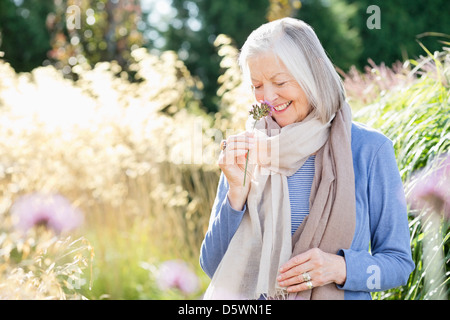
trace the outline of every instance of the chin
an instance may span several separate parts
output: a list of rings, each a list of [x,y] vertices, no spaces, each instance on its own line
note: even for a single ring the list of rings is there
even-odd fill
[[[273,118],[281,128],[282,127],[289,125],[293,123],[293,121],[289,121],[285,119],[281,119]]]

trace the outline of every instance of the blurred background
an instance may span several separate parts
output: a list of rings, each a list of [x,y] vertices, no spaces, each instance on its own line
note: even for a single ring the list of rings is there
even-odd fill
[[[372,295],[376,299],[448,299],[450,170],[441,171],[450,145],[450,96],[449,92],[450,2],[445,0],[428,1],[310,0],[227,0],[0,0],[0,298],[9,299],[199,299],[210,281],[198,265],[200,245],[207,228],[220,171],[216,164],[220,140],[243,130],[248,108],[253,101],[250,89],[243,85],[237,61],[239,50],[252,30],[266,22],[287,16],[300,18],[312,26],[342,77],[355,119],[382,131],[393,141],[408,200],[412,251],[417,266],[406,286]],[[81,217],[64,230],[64,221],[57,220],[61,211]],[[427,190],[418,189],[436,171],[441,172]],[[434,230],[432,238],[425,230]]]

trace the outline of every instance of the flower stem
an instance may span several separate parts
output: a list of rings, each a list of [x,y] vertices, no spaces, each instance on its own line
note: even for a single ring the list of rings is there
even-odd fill
[[[246,175],[248,163],[249,154],[250,150],[248,150],[246,157],[246,161],[244,175],[244,179],[243,186],[245,187],[246,178],[247,174]],[[252,133],[254,131],[257,121],[255,121],[252,129]]]
[[[244,176],[244,180],[243,185],[245,188],[246,176],[248,162],[249,152],[251,151],[248,151],[246,157],[246,162]]]

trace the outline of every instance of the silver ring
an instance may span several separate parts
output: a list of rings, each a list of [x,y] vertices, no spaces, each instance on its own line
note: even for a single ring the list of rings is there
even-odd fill
[[[311,277],[308,272],[306,272],[302,274],[303,278],[304,281],[307,282],[311,280]]]
[[[226,140],[222,140],[220,144],[220,148],[223,152],[226,148],[227,146],[227,144]]]
[[[309,290],[313,289],[313,286],[311,281],[307,281],[309,282],[306,282],[306,284],[308,288],[309,289],[311,289]]]

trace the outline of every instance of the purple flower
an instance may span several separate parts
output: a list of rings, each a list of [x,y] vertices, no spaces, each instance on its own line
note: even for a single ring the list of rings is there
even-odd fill
[[[159,269],[159,273],[157,278],[157,282],[160,289],[163,290],[173,289],[174,288],[179,290],[185,294],[191,294],[196,292],[199,288],[199,281],[197,276],[183,261],[175,260],[170,260],[162,263]]]
[[[260,100],[261,105],[265,105],[267,109],[268,106],[268,112],[269,114],[267,115],[272,116],[272,114],[274,107],[269,101],[265,100],[261,101]]]
[[[255,126],[257,122],[258,121],[264,117],[273,115],[272,114],[273,108],[274,108],[268,101],[264,100],[265,101],[260,101],[260,105],[256,104],[252,105],[249,114],[252,115],[253,119],[255,120],[254,125]]]
[[[450,219],[450,155],[443,159],[440,158],[430,167],[420,173],[408,197],[409,201],[414,209],[432,208],[435,212],[443,214],[447,219]]]
[[[34,193],[22,196],[15,201],[11,208],[11,215],[16,228],[23,231],[27,231],[35,226],[43,225],[59,234],[63,232],[72,230],[80,226],[83,220],[83,216],[81,211],[72,206],[70,202],[64,197],[58,194],[49,195],[38,193]]]

